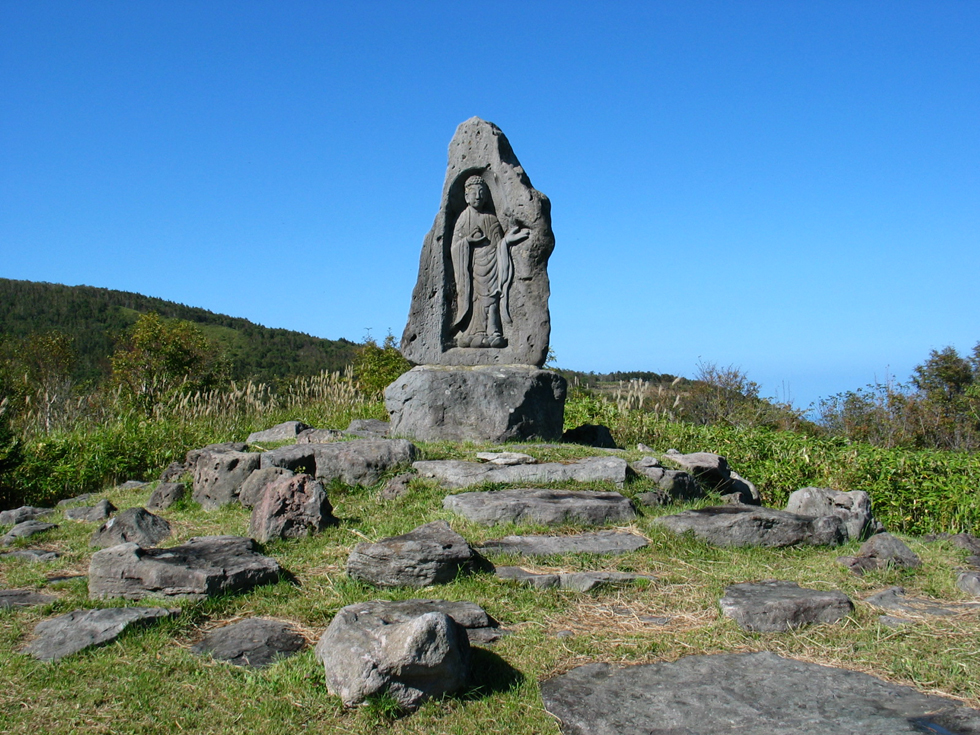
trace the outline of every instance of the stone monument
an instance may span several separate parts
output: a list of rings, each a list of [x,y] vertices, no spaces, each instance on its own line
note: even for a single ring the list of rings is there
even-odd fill
[[[450,144],[448,165],[440,209],[423,243],[418,280],[414,290],[408,322],[401,341],[401,352],[417,366],[390,385],[385,393],[392,435],[427,440],[503,441],[536,438],[555,440],[561,438],[566,384],[561,376],[541,368],[547,357],[550,332],[548,259],[554,247],[549,200],[532,186],[503,133],[495,125],[475,117],[460,124]]]

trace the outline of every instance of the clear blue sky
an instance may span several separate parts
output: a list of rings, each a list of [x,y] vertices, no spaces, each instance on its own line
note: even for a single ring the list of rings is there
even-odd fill
[[[699,360],[740,366],[770,394],[802,404],[894,374],[902,380],[932,349],[950,345],[969,352],[980,332],[980,1],[904,2],[533,2],[65,2],[0,0],[0,276],[133,291],[329,338],[402,334],[423,241],[439,206],[448,143],[458,123],[475,114],[502,127],[535,186],[551,198],[557,246],[551,261],[553,346],[561,367],[599,371],[638,369],[692,376]]]

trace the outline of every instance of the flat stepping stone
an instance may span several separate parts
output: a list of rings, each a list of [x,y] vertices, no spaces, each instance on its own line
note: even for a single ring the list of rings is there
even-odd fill
[[[0,512],[0,525],[16,525],[28,521],[37,519],[53,513],[55,509],[41,507],[27,506],[22,506],[15,509]]]
[[[553,462],[549,463],[514,465],[505,466],[455,460],[414,461],[413,466],[422,477],[435,479],[445,488],[462,488],[484,483],[514,484],[519,483],[582,482],[610,482],[621,488],[625,482],[628,465],[626,461],[617,457],[604,456],[600,457],[589,457],[566,463]]]
[[[41,661],[53,661],[91,647],[104,645],[115,641],[123,631],[132,626],[146,626],[177,614],[181,611],[156,607],[150,608],[133,608],[81,609],[38,623],[34,631],[35,639],[21,649],[21,653],[28,654]]]
[[[22,521],[16,525],[2,537],[0,537],[0,545],[7,546],[13,543],[16,539],[23,538],[29,538],[40,533],[57,528],[56,524],[47,523],[35,520]]]
[[[26,607],[47,604],[56,600],[54,596],[39,594],[31,590],[0,590],[0,609],[20,607]]]
[[[826,591],[804,588],[791,581],[767,580],[759,582],[738,584],[726,587],[725,595],[719,602],[723,615],[736,621],[741,628],[748,631],[769,632],[780,632],[814,623],[836,623],[852,612],[854,607],[850,599],[840,591]]]
[[[958,615],[980,609],[980,604],[958,603],[939,603],[925,598],[907,597],[903,587],[898,586],[887,589],[870,596],[863,601],[876,607],[897,612],[920,617],[945,617]]]
[[[476,457],[482,461],[501,466],[508,466],[530,464],[536,464],[537,460],[533,456],[522,453],[512,452],[477,452]]]
[[[496,567],[495,573],[498,578],[513,581],[539,589],[556,588],[580,592],[589,592],[599,588],[628,586],[638,580],[655,581],[653,576],[619,572],[597,571],[566,573],[533,573],[518,567],[505,567]]]
[[[671,662],[622,667],[599,663],[582,666],[540,684],[545,709],[559,720],[564,735],[621,735],[625,733],[661,733],[675,735],[750,735],[755,733],[825,735],[856,733],[863,735],[912,735],[927,732],[965,735],[980,732],[980,711],[964,707],[954,700],[926,694],[861,673],[783,658],[770,652],[690,656]]]
[[[89,541],[90,547],[101,548],[132,542],[144,547],[150,547],[169,537],[172,533],[170,525],[166,520],[149,512],[143,508],[129,508],[110,519],[94,532]]]
[[[187,543],[169,548],[143,548],[134,543],[126,543],[96,552],[92,557],[89,569],[89,594],[92,599],[119,597],[135,600],[150,596],[195,600],[200,600],[226,593],[244,591],[260,585],[277,583],[282,569],[275,560],[258,552],[258,547],[254,539],[234,536],[211,536],[190,539]]]
[[[881,533],[874,536],[863,544],[855,556],[846,556],[838,557],[837,562],[848,568],[859,577],[868,571],[891,568],[906,569],[921,567],[921,559],[899,539],[887,533]]]
[[[20,549],[0,554],[0,558],[22,559],[34,562],[40,562],[53,561],[61,555],[57,552],[39,549]]]
[[[487,492],[472,492],[447,496],[443,502],[443,507],[478,523],[489,525],[504,523],[535,523],[545,525],[559,525],[567,523],[578,523],[596,525],[633,520],[637,515],[632,502],[619,493],[538,489],[513,489]]]
[[[725,505],[685,511],[676,514],[658,517],[653,520],[653,524],[660,525],[677,534],[692,532],[697,539],[713,545],[724,547],[759,546],[768,547],[781,547],[797,545],[838,545],[846,539],[843,521],[835,516],[809,517],[769,508],[744,505]]]
[[[208,653],[215,659],[227,662],[234,665],[255,668],[264,668],[279,659],[288,657],[306,648],[306,640],[288,624],[277,620],[254,618],[230,624],[207,633],[203,640],[191,647],[192,652],[203,655]]]
[[[93,506],[72,507],[65,510],[65,517],[71,520],[86,522],[102,522],[109,518],[117,509],[109,500],[103,499]]]
[[[606,531],[565,536],[536,535],[520,536],[515,535],[489,541],[477,550],[481,552],[519,554],[529,556],[543,556],[576,553],[588,553],[600,555],[615,555],[628,553],[646,547],[648,540],[638,535],[625,532]]]

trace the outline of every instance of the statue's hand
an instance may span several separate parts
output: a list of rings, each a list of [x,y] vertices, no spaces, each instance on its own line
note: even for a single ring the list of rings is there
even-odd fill
[[[526,240],[530,235],[530,231],[525,228],[525,229],[515,226],[505,235],[505,240],[507,244],[512,245]]]

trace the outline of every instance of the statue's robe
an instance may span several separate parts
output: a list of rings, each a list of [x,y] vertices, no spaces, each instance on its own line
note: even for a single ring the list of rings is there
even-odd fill
[[[462,328],[461,335],[502,335],[501,318],[506,325],[511,323],[508,300],[508,292],[513,276],[513,268],[508,246],[500,222],[494,214],[479,212],[469,205],[460,215],[455,225],[451,247],[451,258],[455,276],[456,304],[452,330],[456,332]]]

